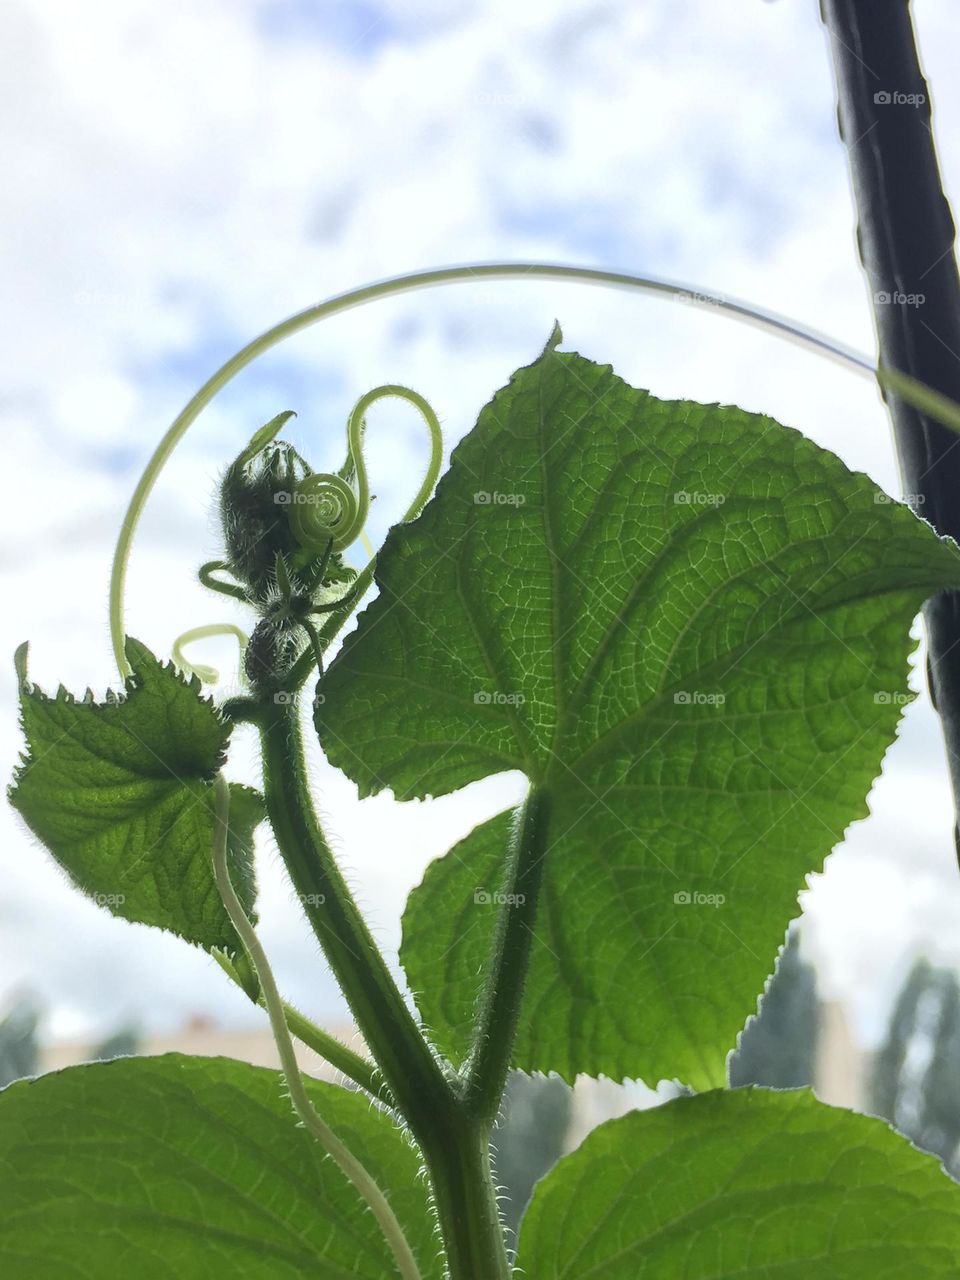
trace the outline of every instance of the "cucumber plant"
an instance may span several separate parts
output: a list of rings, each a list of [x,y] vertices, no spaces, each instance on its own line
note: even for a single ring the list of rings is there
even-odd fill
[[[250,606],[242,693],[214,702],[199,680],[125,635],[120,605],[129,540],[157,469],[194,416],[238,367],[293,329],[336,309],[330,303],[258,340],[207,384],[173,427],[130,505],[114,575],[113,626],[125,687],[102,702],[32,685],[24,646],[17,655],[26,748],[11,802],[79,888],[119,917],[169,930],[208,952],[271,1020],[282,1070],[176,1055],[78,1067],[10,1086],[0,1097],[0,1260],[22,1277],[357,1277],[437,1280],[833,1277],[948,1277],[960,1268],[960,1193],[939,1167],[877,1120],[823,1106],[810,1092],[726,1088],[726,1062],[797,910],[797,892],[857,818],[907,702],[911,623],[926,598],[960,587],[960,551],[903,505],[788,426],[736,407],[661,400],[564,346],[560,329],[487,403],[442,474],[437,416],[419,394],[392,384],[362,396],[348,423],[346,464],[322,473],[281,437],[288,413],[263,426],[225,472],[219,495],[222,544],[200,570],[205,584]],[[430,867],[405,907],[401,959],[413,1005],[387,965],[342,875],[311,795],[303,753],[307,731],[366,796],[388,788],[401,800],[444,795],[491,774],[518,769],[529,782],[523,803],[481,825]],[[686,1096],[603,1124],[538,1184],[509,1256],[491,1166],[490,1141],[509,1070],[683,1082]],[[266,823],[369,1053],[355,1053],[283,1001],[257,936],[253,834]],[[364,414],[380,395],[400,395],[423,415],[432,462],[408,513],[361,572],[347,562],[368,514]],[[263,765],[261,791],[227,782],[223,773],[234,727],[255,726]],[[327,1057],[348,1087],[301,1078],[293,1037]],[[378,589],[336,651],[332,647],[374,582]]]

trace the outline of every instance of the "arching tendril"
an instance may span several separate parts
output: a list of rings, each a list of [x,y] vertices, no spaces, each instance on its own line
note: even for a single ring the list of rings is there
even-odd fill
[[[232,635],[237,638],[240,649],[241,663],[248,641],[246,633],[239,627],[233,624],[210,624],[189,629],[176,638],[172,647],[172,656],[177,665],[189,675],[194,675],[204,683],[216,684],[219,680],[219,673],[217,669],[207,665],[190,662],[183,653],[184,646],[196,641],[222,635]]]
[[[150,494],[170,455],[199,415],[238,373],[279,343],[318,322],[357,307],[395,295],[444,284],[475,283],[486,280],[561,281],[630,289],[672,298],[679,298],[716,316],[724,316],[757,326],[773,335],[804,346],[875,382],[928,416],[960,433],[960,405],[898,370],[890,369],[814,330],[794,324],[786,318],[732,298],[714,296],[707,290],[648,276],[557,263],[501,262],[468,264],[430,269],[375,282],[327,299],[276,324],[242,348],[208,379],[179,413],[152,454],[128,504],[115,549],[111,573],[109,605],[111,640],[120,675],[125,679],[132,673],[125,654],[124,602],[128,562],[136,530]],[[357,582],[373,577],[364,569]],[[416,513],[426,503],[429,489]]]
[[[247,599],[246,591],[238,584],[226,582],[221,579],[214,577],[215,573],[228,570],[229,566],[223,560],[212,560],[202,565],[198,571],[198,577],[202,585],[214,591],[243,601]]]

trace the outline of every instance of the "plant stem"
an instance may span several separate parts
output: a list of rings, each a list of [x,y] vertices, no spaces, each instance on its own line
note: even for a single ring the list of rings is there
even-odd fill
[[[320,647],[324,652],[357,607],[372,583],[376,560],[372,558],[358,575],[351,588],[353,594],[350,603],[341,610],[332,612],[322,626],[317,629]],[[318,669],[312,648],[308,649],[297,660],[290,672],[288,683],[292,689],[298,689]]]
[[[457,1122],[444,1133],[442,1146],[435,1148],[424,1144],[424,1152],[433,1185],[435,1205],[446,1250],[450,1280],[509,1280],[511,1270],[507,1256],[505,1235],[497,1202],[490,1161],[488,1126],[461,1115]]]
[[[470,1114],[491,1125],[497,1115],[511,1061],[533,939],[539,892],[546,853],[551,801],[547,791],[532,789],[526,799],[509,855],[486,975],[475,1020],[473,1045],[464,1070],[464,1101]]]
[[[455,1081],[422,1036],[340,873],[315,814],[308,788],[299,714],[295,703],[266,703],[257,719],[263,745],[264,787],[267,809],[277,843],[319,942],[390,1091],[423,1152],[431,1178],[452,1280],[500,1280],[510,1274],[489,1163],[489,1126],[468,1118]]]
[[[314,811],[308,788],[299,713],[296,703],[265,704],[259,723],[263,747],[264,787],[267,810],[277,843],[309,920],[360,1029],[392,1093],[417,1136],[432,1131],[441,1112],[451,1109],[456,1101],[451,1081],[421,1034],[360,913],[332,855]]]
[[[219,774],[215,780],[215,832],[213,854],[214,875],[222,900],[256,973],[267,1011],[292,1105],[304,1126],[332,1158],[369,1207],[387,1242],[403,1280],[421,1280],[421,1274],[404,1233],[385,1195],[369,1172],[314,1108],[298,1065],[278,989],[265,953],[236,893],[230,878],[227,855],[230,789],[223,775]]]

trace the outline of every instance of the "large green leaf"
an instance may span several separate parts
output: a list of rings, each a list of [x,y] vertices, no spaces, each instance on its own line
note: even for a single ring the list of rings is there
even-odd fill
[[[822,1106],[810,1093],[745,1089],[683,1098],[651,1111],[635,1112],[600,1126],[538,1185],[521,1227],[517,1267],[532,1280],[788,1280],[945,1280],[960,1273],[960,1191],[931,1158],[917,1151],[881,1121]]]
[[[78,887],[117,916],[168,929],[201,946],[238,950],[239,943],[216,888],[211,862],[214,827],[211,781],[223,763],[230,728],[211,703],[200,696],[198,680],[186,681],[169,665],[162,665],[141,643],[128,639],[127,654],[133,671],[125,695],[97,704],[90,695],[79,701],[61,688],[53,698],[23,681],[21,692],[22,721],[29,749],[17,773],[10,800]],[[255,895],[252,850],[253,830],[264,814],[261,797],[246,787],[231,786],[230,853],[232,877],[246,908],[251,911]]]
[[[77,1067],[9,1087],[0,1094],[0,1272],[30,1280],[200,1280],[224,1275],[244,1280],[383,1279],[399,1274],[374,1218],[347,1179],[295,1119],[279,1073],[223,1058],[190,1058],[176,1054]],[[367,1097],[311,1080],[308,1087],[317,1110],[357,1156],[387,1195],[428,1280],[442,1275],[419,1155],[386,1115],[371,1106]]]
[[[724,1082],[724,1059],[767,976],[807,873],[818,868],[850,822],[867,814],[866,796],[905,701],[910,622],[927,594],[960,584],[958,549],[829,453],[776,421],[733,408],[658,400],[581,356],[556,350],[557,332],[538,361],[519,371],[482,411],[420,519],[392,531],[377,562],[379,593],[323,679],[316,724],[325,750],[367,794],[389,786],[402,798],[444,793],[495,771],[518,769],[553,793],[553,814],[530,982],[515,1062],[523,1069],[683,1079],[700,1088]],[[449,981],[477,983],[479,942],[494,913],[473,892],[495,890],[490,849],[503,824],[472,838],[428,878],[422,914],[451,949],[442,968]],[[427,958],[438,946],[421,928],[407,931],[405,951],[427,1023],[442,1021]]]

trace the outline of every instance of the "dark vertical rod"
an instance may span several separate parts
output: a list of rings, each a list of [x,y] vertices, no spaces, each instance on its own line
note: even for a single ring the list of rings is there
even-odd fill
[[[847,150],[858,219],[857,236],[860,256],[872,296],[881,364],[913,376],[954,400],[960,401],[960,284],[955,255],[955,225],[943,190],[932,129],[930,93],[920,66],[909,0],[821,0],[821,15],[828,33],[837,82],[839,131]],[[905,493],[913,506],[940,533],[960,540],[960,437],[907,405],[893,393],[885,396],[893,425]],[[943,726],[956,806],[960,812],[960,594],[951,591],[932,598],[923,609],[928,641],[928,681]]]

